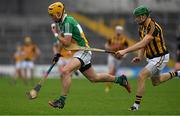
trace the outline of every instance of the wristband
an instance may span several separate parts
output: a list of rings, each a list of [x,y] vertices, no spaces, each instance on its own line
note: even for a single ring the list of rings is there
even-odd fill
[[[58,33],[54,33],[54,36],[57,37],[58,37]]]

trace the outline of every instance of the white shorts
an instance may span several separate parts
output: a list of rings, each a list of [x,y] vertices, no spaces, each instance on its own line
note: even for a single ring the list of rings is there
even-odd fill
[[[169,54],[165,54],[167,55],[164,55],[160,57],[156,57],[152,59],[147,59],[148,64],[144,67],[149,70],[151,72],[152,76],[155,75],[159,75],[161,70],[166,66],[169,60]]]
[[[92,52],[88,51],[77,51],[73,56],[74,58],[78,58],[82,60],[83,62],[83,63],[82,67],[87,65],[91,63],[91,61],[90,61],[92,57]]]
[[[15,64],[15,68],[18,69],[22,69],[23,67],[22,66],[22,62],[18,62]]]
[[[69,62],[71,58],[66,58],[60,57],[60,58],[57,63],[59,65],[65,65]]]
[[[116,68],[117,69],[120,65],[122,62],[122,60],[120,60],[116,59],[113,55],[109,54],[108,57],[108,66],[111,67],[112,66]]]
[[[34,67],[34,62],[32,61],[23,61],[22,63],[22,67],[25,69],[33,69]]]

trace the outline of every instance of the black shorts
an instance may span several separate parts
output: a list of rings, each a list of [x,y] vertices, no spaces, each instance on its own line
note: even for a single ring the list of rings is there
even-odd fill
[[[90,63],[86,65],[84,65],[84,63],[80,58],[76,57],[81,63],[81,67],[80,67],[79,71],[82,73],[87,70],[92,66],[91,63]]]

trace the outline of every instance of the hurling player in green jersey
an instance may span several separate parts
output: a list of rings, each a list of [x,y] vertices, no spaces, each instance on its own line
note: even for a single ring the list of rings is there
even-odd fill
[[[65,101],[67,97],[71,84],[71,75],[74,71],[79,70],[89,81],[94,82],[113,82],[120,85],[125,88],[129,92],[131,91],[127,79],[125,75],[118,76],[116,77],[107,73],[96,73],[94,69],[91,64],[91,60],[92,54],[90,51],[76,51],[73,55],[71,60],[63,67],[62,72],[63,77],[61,80],[61,94],[58,99],[50,101],[49,100],[49,105],[55,108],[63,108],[65,104]],[[87,47],[89,47],[88,42],[82,29],[80,25],[73,17],[69,16],[65,13],[65,8],[63,3],[61,2],[55,2],[48,7],[48,12],[52,19],[56,24],[55,28],[52,31],[59,41],[60,47],[67,47],[74,43],[80,46]],[[58,61],[60,54],[56,54],[53,59],[54,61]]]

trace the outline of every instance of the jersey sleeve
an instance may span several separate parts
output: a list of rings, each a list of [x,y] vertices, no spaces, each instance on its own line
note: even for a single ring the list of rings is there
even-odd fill
[[[68,35],[72,36],[73,26],[72,24],[67,22],[66,24],[65,22],[64,31],[64,35]]]

